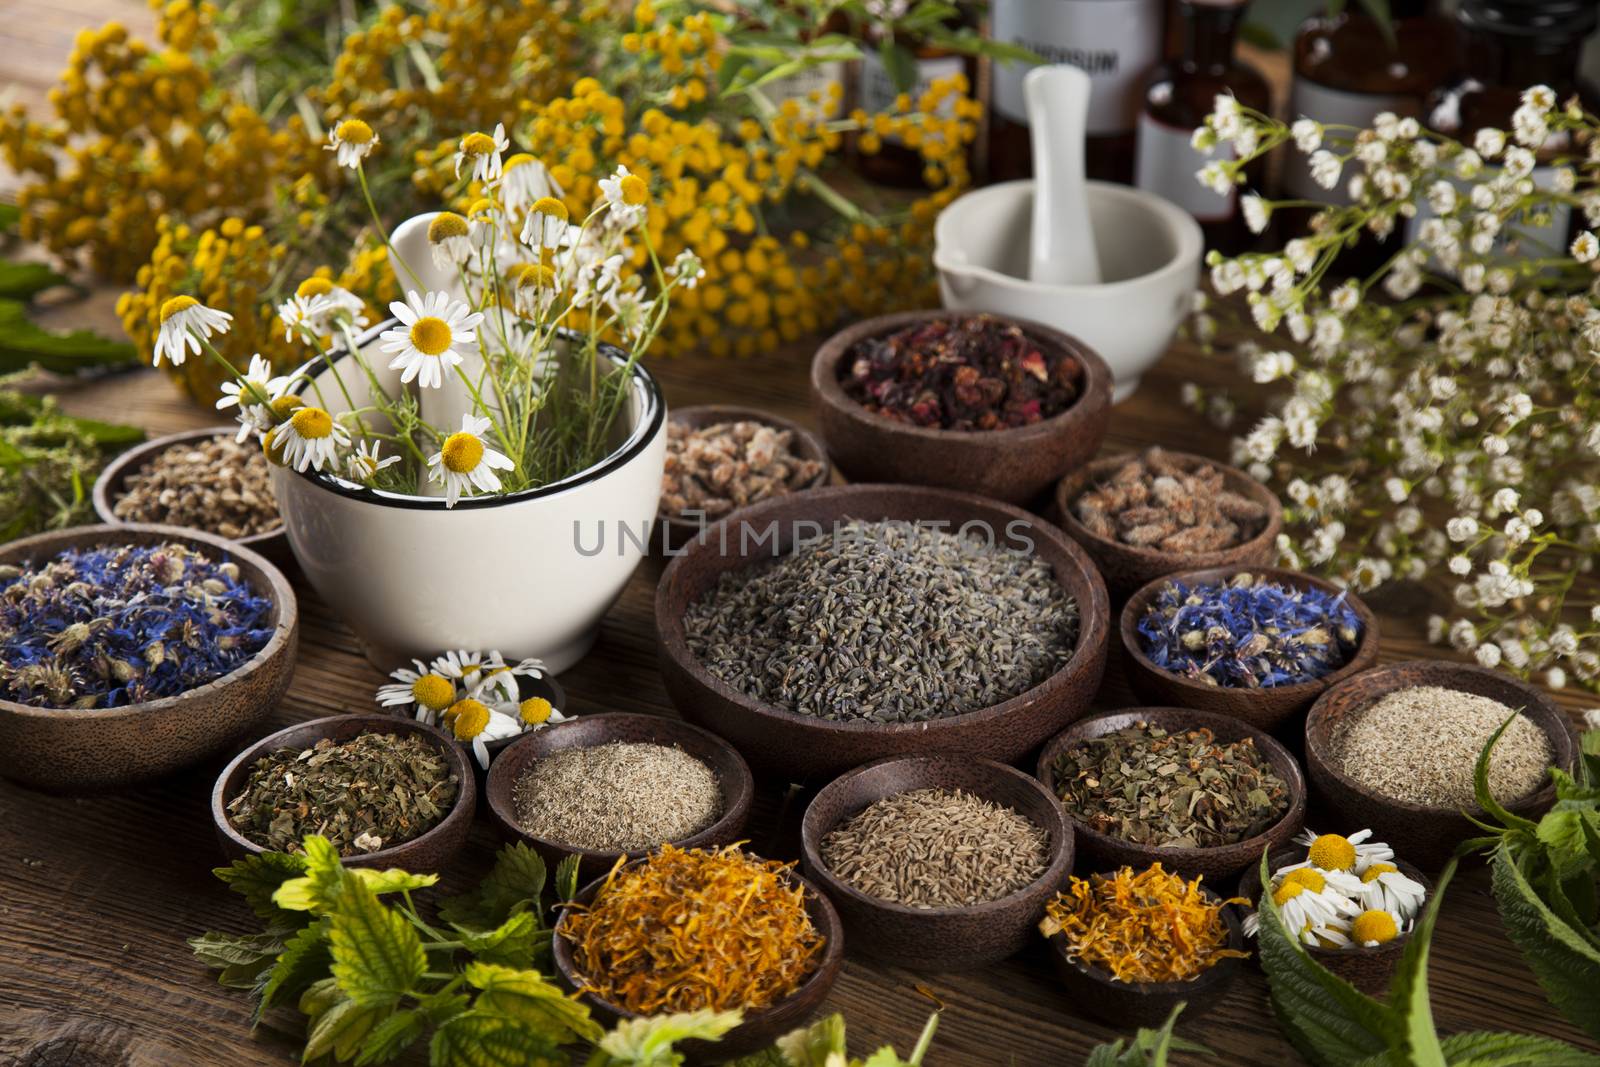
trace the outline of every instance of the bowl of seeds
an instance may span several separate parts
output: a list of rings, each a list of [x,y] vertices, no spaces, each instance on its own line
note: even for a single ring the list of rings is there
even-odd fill
[[[583,888],[557,919],[553,941],[555,969],[602,1024],[675,1012],[739,1010],[742,1020],[715,1042],[696,1040],[678,1046],[692,1063],[721,1062],[766,1049],[779,1037],[805,1024],[822,1007],[844,961],[844,932],[838,915],[827,897],[786,863],[763,859],[732,845],[717,849],[682,849],[667,844],[660,851],[618,867]]]
[[[149,441],[124,452],[105,467],[94,484],[91,500],[102,523],[153,523],[204,530],[278,559],[285,558],[284,529],[271,488],[270,468],[260,448],[252,441],[239,443],[236,428],[222,426],[180,432]]]
[[[1276,559],[1276,538],[1282,528],[1282,506],[1274,493],[1244,472],[1200,456],[1156,448],[1141,453],[1100,457],[1066,476],[1057,486],[1055,501],[1061,526],[1094,559],[1114,597],[1124,597],[1157,578],[1179,572],[1234,565],[1268,565]]]
[[[237,755],[221,772],[211,792],[211,815],[222,851],[231,860],[267,851],[299,852],[305,834],[319,834],[329,839],[347,866],[378,869],[397,868],[435,872],[445,868],[466,843],[476,808],[477,788],[470,758],[444,731],[423,722],[377,713],[332,716],[298,723],[262,738]]]
[[[850,325],[821,345],[812,364],[812,388],[824,442],[836,466],[852,481],[913,484],[967,491],[1013,503],[1030,503],[1068,471],[1092,458],[1108,430],[1113,375],[1099,355],[1075,338],[1038,323],[984,314],[923,310],[879,316]]]
[[[1128,865],[1140,867],[1159,862],[1168,870],[1187,877],[1203,876],[1210,885],[1226,884],[1269,849],[1282,848],[1303,828],[1307,788],[1298,763],[1283,745],[1264,732],[1236,718],[1181,708],[1135,708],[1080,720],[1052,739],[1039,755],[1036,777],[1060,803],[1075,834],[1081,866],[1102,870]]]
[[[795,422],[761,410],[727,405],[703,405],[671,410],[668,421],[667,450],[658,518],[665,547],[676,548],[735,511],[766,499],[828,484],[832,467],[818,438]]]
[[[297,652],[298,612],[294,594],[283,574],[262,556],[224,538],[190,529],[139,524],[85,526],[41,534],[0,546],[0,775],[43,790],[87,793],[151,780],[214,755],[265,717],[280,700],[292,676]]]
[[[552,868],[568,855],[578,855],[581,875],[593,878],[610,869],[620,857],[637,858],[667,842],[684,848],[713,847],[738,841],[748,816],[755,786],[748,766],[731,745],[690,723],[658,716],[615,713],[585,716],[523,736],[512,743],[492,764],[485,790],[490,816],[508,840],[523,840],[540,852]]]
[[[1322,692],[1375,664],[1380,643],[1377,618],[1355,594],[1319,578],[1280,568],[1235,565],[1179,573],[1155,579],[1131,595],[1120,614],[1122,664],[1134,692],[1147,704],[1185,707],[1232,716],[1268,731],[1299,730],[1288,722],[1306,711]]]
[[[1073,835],[1053,798],[1032,777],[992,760],[934,757],[884,759],[849,772],[823,788],[808,806],[800,830],[804,870],[823,889],[840,913],[853,947],[887,962],[926,971],[968,969],[995,963],[1025,948],[1049,898],[1063,882],[1073,865]]]
[[[1488,767],[1488,785],[1495,800],[1513,814],[1535,820],[1555,802],[1549,767],[1573,771],[1577,755],[1572,726],[1564,713],[1538,688],[1494,669],[1439,661],[1408,661],[1369,670],[1329,690],[1313,705],[1305,724],[1305,754],[1314,799],[1343,825],[1382,826],[1395,851],[1427,872],[1440,869],[1460,842],[1481,832],[1469,820],[1487,818],[1475,800],[1474,773],[1478,756],[1495,731],[1510,720],[1494,747]]]
[[[759,771],[791,782],[832,776],[873,759],[940,752],[1009,762],[1087,712],[1102,676],[1110,608],[1104,584],[1082,550],[1055,527],[1022,510],[969,494],[907,486],[849,486],[816,489],[765,501],[708,531],[667,566],[657,590],[656,618],[664,682],[680,714],[731,742]]]

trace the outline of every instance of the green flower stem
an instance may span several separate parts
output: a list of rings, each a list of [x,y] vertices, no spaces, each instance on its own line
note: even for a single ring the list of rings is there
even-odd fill
[[[386,249],[420,290],[424,288],[418,276],[393,246],[373,199],[363,163],[358,159],[356,170],[361,189],[374,224]]]

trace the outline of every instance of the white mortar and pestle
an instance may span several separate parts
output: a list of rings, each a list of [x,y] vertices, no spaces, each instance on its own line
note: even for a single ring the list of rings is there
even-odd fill
[[[942,304],[951,310],[984,311],[1039,322],[1079,338],[1103,357],[1115,376],[1114,403],[1124,400],[1137,389],[1141,376],[1163,355],[1187,312],[1199,281],[1203,242],[1201,228],[1185,210],[1160,196],[1125,185],[1085,180],[1084,145],[1090,78],[1079,69],[1062,65],[1033,68],[1024,81],[1034,155],[1035,179],[996,184],[964,194],[948,206],[936,220],[934,263],[939,272]]]

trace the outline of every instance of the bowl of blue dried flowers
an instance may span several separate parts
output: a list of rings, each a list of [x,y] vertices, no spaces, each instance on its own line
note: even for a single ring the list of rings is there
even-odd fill
[[[0,547],[0,775],[36,788],[69,793],[100,791],[148,781],[211,756],[263,718],[287,690],[296,658],[298,618],[294,594],[282,573],[257,553],[215,535],[176,527],[130,524],[79,527],[37,535]]]
[[[1286,569],[1251,566],[1233,566],[1184,572],[1155,579],[1131,595],[1120,616],[1123,667],[1135,692],[1148,704],[1177,706],[1224,714],[1271,732],[1306,712],[1324,691],[1375,664],[1380,640],[1376,617],[1357,596],[1322,579]]]

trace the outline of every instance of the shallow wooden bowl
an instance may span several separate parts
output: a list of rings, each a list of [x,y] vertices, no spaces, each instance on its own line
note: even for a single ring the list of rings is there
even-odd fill
[[[1474,804],[1464,813],[1454,808],[1423,805],[1387,797],[1347,776],[1330,758],[1330,739],[1341,722],[1394,691],[1415,686],[1437,686],[1487,697],[1520,711],[1548,734],[1553,750],[1553,765],[1571,773],[1576,765],[1576,745],[1569,719],[1539,689],[1496,670],[1444,661],[1418,660],[1388,665],[1353,677],[1325,693],[1312,708],[1305,725],[1305,751],[1314,797],[1337,817],[1337,824],[1351,829],[1372,828],[1377,839],[1386,841],[1400,855],[1428,872],[1441,869],[1461,841],[1482,833],[1467,816],[1486,821],[1487,815]],[[1530,796],[1502,805],[1514,814],[1536,821],[1555,801],[1554,784],[1548,781]]]
[[[1282,817],[1264,832],[1230,845],[1205,848],[1165,848],[1137,844],[1094,830],[1063,804],[1065,818],[1074,830],[1080,862],[1102,872],[1128,865],[1140,870],[1154,862],[1189,879],[1201,875],[1209,886],[1231,885],[1234,878],[1262,855],[1264,849],[1281,849],[1304,827],[1307,791],[1301,768],[1286,748],[1265,732],[1233,717],[1182,708],[1155,707],[1128,709],[1081,720],[1051,739],[1040,754],[1035,774],[1051,797],[1059,797],[1053,765],[1058,757],[1079,742],[1112,733],[1144,721],[1170,731],[1208,728],[1220,743],[1250,739],[1288,788],[1288,806]]]
[[[743,1021],[717,1041],[687,1041],[677,1047],[694,1063],[720,1063],[769,1048],[776,1039],[802,1026],[819,1011],[836,981],[844,960],[844,931],[838,915],[830,901],[808,880],[791,870],[788,875],[804,889],[806,909],[814,926],[826,939],[815,970],[791,995],[765,1008],[744,1013]],[[562,932],[568,918],[565,910],[556,923],[553,941],[553,958],[557,970],[568,987],[577,992],[599,1022],[609,1028],[620,1020],[638,1018],[636,1014],[585,989],[585,977],[578,971],[571,946]],[[601,876],[581,889],[574,902],[586,906],[592,903],[606,878]]]
[[[211,813],[215,832],[224,855],[231,861],[267,851],[236,831],[225,808],[243,787],[256,761],[282,749],[305,750],[325,738],[340,743],[366,733],[391,734],[420,733],[446,755],[460,785],[454,805],[441,821],[423,834],[377,851],[344,857],[342,863],[351,867],[436,872],[445,869],[467,841],[476,807],[477,791],[470,757],[443,731],[415,720],[379,713],[331,716],[302,722],[270,734],[239,753],[221,772],[211,792]]]
[[[238,426],[217,426],[208,428],[178,432],[139,444],[121,453],[105,466],[94,483],[91,496],[94,508],[101,522],[112,525],[128,525],[113,510],[116,502],[125,495],[127,479],[173,445],[199,443],[214,437],[234,439],[237,435]],[[267,531],[228,540],[261,553],[277,563],[284,563],[290,558],[284,528],[281,522]],[[271,494],[271,484],[263,484],[263,491]],[[222,536],[211,531],[201,530],[218,537]]]
[[[1135,592],[1123,607],[1119,623],[1124,668],[1133,690],[1150,705],[1179,706],[1231,716],[1267,731],[1289,728],[1290,721],[1307,710],[1323,692],[1376,663],[1380,642],[1378,621],[1372,611],[1353,593],[1347,593],[1347,602],[1361,622],[1362,630],[1357,646],[1344,666],[1314,681],[1268,688],[1230,688],[1196,681],[1157,666],[1146,654],[1136,627],[1167,582],[1180,581],[1189,586],[1223,582],[1246,572],[1289,587],[1337,593],[1342,591],[1323,579],[1281,568],[1247,565],[1234,565],[1172,574],[1156,578]]]
[[[562,750],[591,747],[612,742],[645,742],[677,747],[707,765],[716,776],[722,791],[722,815],[704,831],[671,843],[683,848],[716,847],[738,841],[747,821],[754,792],[753,778],[746,763],[733,747],[711,733],[683,721],[650,715],[616,713],[584,716],[517,737],[491,765],[485,794],[491,819],[508,840],[523,840],[540,853],[552,868],[570,854],[579,856],[581,876],[592,879],[608,872],[620,856],[636,859],[653,851],[655,846],[629,851],[583,849],[552,839],[538,837],[521,829],[514,797],[517,782],[534,762]]]
[[[1410,935],[1408,930],[1390,942],[1373,947],[1359,945],[1338,949],[1301,944],[1312,957],[1324,967],[1363,991],[1381,998],[1398,964]],[[1262,889],[1258,863],[1253,862],[1245,871],[1240,881],[1239,896],[1258,903]],[[1434,889],[1433,884],[1422,871],[1398,856],[1391,861],[1401,873],[1423,885],[1427,894],[1423,907],[1431,899]],[[1272,871],[1306,859],[1306,848],[1290,848],[1274,852],[1267,860]],[[1252,958],[1260,966],[1260,956],[1257,952]]]
[[[1056,485],[1055,500],[1061,528],[1084,548],[1101,572],[1114,599],[1125,597],[1156,579],[1181,572],[1238,565],[1265,566],[1276,560],[1276,539],[1282,528],[1283,515],[1281,501],[1265,485],[1238,469],[1199,455],[1167,451],[1166,455],[1190,471],[1206,464],[1221,472],[1226,489],[1257,502],[1267,509],[1267,519],[1261,531],[1247,540],[1223,550],[1182,554],[1130,545],[1091,532],[1076,516],[1073,506],[1079,496],[1106,479],[1141,453],[1102,456],[1066,476]]]
[[[206,554],[211,560],[236,562],[243,581],[274,604],[266,624],[275,630],[264,647],[238,668],[200,687],[177,695],[113,709],[68,710],[43,708],[0,699],[0,776],[43,790],[68,793],[103,791],[152,780],[207,758],[263,719],[281,699],[293,674],[298,642],[298,613],[295,595],[281,572],[259,554],[218,536],[185,528],[138,524],[75,527],[25,538],[0,547],[0,564],[18,565],[28,561],[48,559],[68,549],[114,544],[146,545],[177,541]]]
[[[982,967],[1013,955],[1032,941],[1046,901],[1060,888],[1073,867],[1073,835],[1055,799],[1033,779],[1018,770],[990,760],[941,757],[885,759],[847,773],[821,790],[808,806],[802,825],[802,861],[806,874],[822,888],[840,912],[852,946],[885,961],[921,971],[942,971]],[[1044,873],[1026,888],[1000,899],[968,906],[935,908],[911,907],[867,894],[832,872],[822,857],[822,843],[827,834],[877,800],[922,788],[958,789],[1017,811],[1049,834],[1049,863]]]
[[[658,586],[655,609],[662,671],[668,693],[682,716],[730,741],[760,771],[792,782],[837,774],[865,762],[886,757],[943,753],[1011,761],[1087,712],[1103,673],[1109,624],[1109,600],[1102,580],[1081,549],[1053,526],[1017,508],[968,494],[906,486],[835,486],[768,500],[707,531],[667,566]],[[686,646],[684,610],[715,586],[722,574],[789,552],[797,540],[851,519],[944,522],[953,531],[967,524],[987,524],[997,544],[1025,547],[1028,540],[1079,608],[1079,643],[1067,663],[1038,685],[997,705],[927,722],[881,723],[826,721],[753,699],[711,674]]]
[[[800,459],[819,462],[822,466],[815,478],[795,491],[819,487],[829,483],[832,471],[831,462],[819,439],[810,431],[793,421],[760,409],[730,405],[701,405],[671,410],[669,420],[695,430],[721,422],[754,421],[792,434],[791,449]],[[653,540],[656,545],[677,549],[726,516],[698,519],[663,513],[657,517],[662,532]],[[744,509],[735,509],[732,515]]]
[[[1227,988],[1241,972],[1243,960],[1231,957],[1222,959],[1192,979],[1183,982],[1129,983],[1114,979],[1107,970],[1068,958],[1065,935],[1058,933],[1049,938],[1050,950],[1071,1006],[1118,1028],[1161,1025],[1180,1001],[1187,1004],[1182,1017],[1187,1021],[1211,1008],[1226,992]],[[1235,905],[1226,905],[1220,914],[1228,930],[1228,947],[1242,951],[1249,949]],[[1202,891],[1213,901],[1220,897],[1202,886]]]
[[[840,366],[858,342],[932,319],[960,318],[970,313],[933,309],[884,315],[857,322],[829,338],[815,354],[810,379],[822,436],[837,468],[852,481],[912,484],[966,491],[1017,504],[1030,503],[1069,470],[1093,458],[1108,429],[1113,375],[1101,357],[1080,340],[1039,323],[995,315],[1000,321],[1019,326],[1040,346],[1069,354],[1083,367],[1083,389],[1069,409],[1030,426],[988,431],[959,431],[915,426],[872,413],[845,393],[840,381]]]

